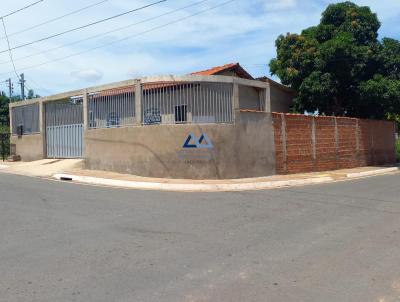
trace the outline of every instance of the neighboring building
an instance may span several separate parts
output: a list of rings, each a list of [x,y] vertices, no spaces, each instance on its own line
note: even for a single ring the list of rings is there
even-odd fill
[[[271,96],[270,97],[272,101],[271,104],[271,112],[290,112],[290,110],[293,105],[293,100],[296,94],[294,90],[287,86],[281,84],[267,77],[260,77],[262,78],[257,78],[257,80],[269,83]]]
[[[238,63],[232,63],[202,71],[191,73],[191,75],[197,75],[210,76],[217,75],[238,77],[243,79],[252,80],[257,80],[269,83],[270,85],[271,112],[289,112],[293,103],[293,99],[295,96],[295,91],[289,87],[281,84],[267,77],[263,77],[255,79]],[[241,98],[241,109],[262,110],[263,103],[258,103],[258,95],[259,91],[257,89],[246,86],[240,86],[239,91]]]

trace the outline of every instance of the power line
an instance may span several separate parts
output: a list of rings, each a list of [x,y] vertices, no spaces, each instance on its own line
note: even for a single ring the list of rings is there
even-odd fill
[[[37,1],[28,5],[17,10],[7,14],[0,17],[2,19],[10,16],[24,10],[33,6],[39,3],[44,1],[45,0],[40,0],[38,1]]]
[[[8,34],[9,37],[17,35],[21,33],[26,32],[39,27],[56,21],[61,19],[72,15],[83,11],[94,7],[102,4],[109,1],[110,0],[103,0],[99,2],[97,2],[92,4],[81,8],[70,12],[66,14],[60,16],[43,22],[12,33]],[[5,39],[5,36],[1,37],[0,38],[1,39]]]
[[[21,78],[18,72],[17,72],[13,58],[10,42],[7,33],[7,31],[4,19],[10,16],[27,9],[31,7],[44,1],[45,0],[40,0],[25,6],[19,9],[1,17],[0,18],[1,19],[4,32],[7,43],[10,60],[12,64],[13,68],[13,70],[17,78],[20,82],[23,89],[21,92],[22,96],[23,94],[24,96],[25,82],[23,78],[23,73]],[[11,79],[12,78],[8,79],[10,91],[10,99],[12,95],[12,83]]]
[[[24,96],[24,92],[25,88],[28,88],[26,84],[25,85],[25,80],[23,78],[23,74],[20,76],[17,71],[16,68],[13,58],[12,52],[10,48],[10,43],[8,37],[6,28],[4,18],[1,18],[2,23],[4,31],[6,38],[7,44],[8,46],[10,59],[12,63],[14,74],[15,72],[16,77],[20,83],[24,83],[22,87],[24,87],[23,90],[21,88],[21,95]],[[9,79],[10,83],[9,85],[11,86],[12,85],[11,80],[12,79]]]
[[[13,69],[15,73],[18,78],[19,79],[20,79],[18,74],[16,70],[15,64],[14,62],[12,53],[9,40],[8,37],[5,23],[4,18],[1,18],[2,23],[3,27],[4,33],[5,34],[8,47],[9,56],[12,63]]]
[[[100,45],[96,47],[90,48],[86,50],[62,57],[49,61],[34,65],[24,67],[24,70],[31,69],[49,64],[64,60],[73,57],[77,56],[102,48],[124,41],[131,39],[162,28],[170,25],[175,24],[193,17],[215,9],[236,1],[237,0],[230,0],[220,4],[198,12],[182,18],[169,22],[159,26],[154,27],[148,30],[116,40],[112,42]],[[11,72],[1,73],[0,75],[5,75]]]
[[[27,78],[28,81],[34,84],[34,86],[38,87],[37,88],[46,92],[51,92],[51,91],[45,88],[41,85],[39,84],[31,78]]]
[[[53,38],[72,32],[82,29],[108,21],[128,14],[147,8],[167,1],[168,0],[160,0],[138,8],[136,8],[126,12],[122,13],[103,19],[84,25],[59,33],[51,35],[41,39],[33,41],[20,45],[14,47],[9,50],[12,50],[13,50],[28,46],[33,44],[47,40]],[[8,50],[2,50],[4,51],[0,51],[0,53],[4,53],[8,51]]]
[[[176,12],[184,10],[188,8],[196,6],[209,1],[210,0],[202,0],[183,7],[178,8],[156,16],[134,23],[130,24],[126,26],[120,27],[113,30],[94,35],[92,36],[69,43],[42,51],[36,53],[21,57],[15,58],[14,61],[18,61],[33,57],[51,52],[60,49],[70,46],[74,45],[107,35],[112,33],[126,29],[138,25],[151,21],[155,20],[164,16],[172,14]],[[11,61],[0,62],[0,65],[7,64]]]

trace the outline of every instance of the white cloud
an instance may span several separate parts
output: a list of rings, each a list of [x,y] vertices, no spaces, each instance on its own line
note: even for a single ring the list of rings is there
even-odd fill
[[[83,80],[87,82],[96,82],[103,78],[103,72],[99,71],[100,70],[90,68],[90,69],[81,70],[79,71],[75,71],[71,72],[71,76],[78,79]]]

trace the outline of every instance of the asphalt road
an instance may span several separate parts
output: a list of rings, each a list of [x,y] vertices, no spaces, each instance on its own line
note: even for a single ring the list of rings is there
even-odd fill
[[[169,193],[113,189],[70,184],[4,174],[0,174],[0,301],[56,302],[61,301],[103,302],[162,301],[231,301],[317,301],[377,301],[381,302],[400,301],[400,174],[389,175],[353,181],[277,190],[236,193]]]

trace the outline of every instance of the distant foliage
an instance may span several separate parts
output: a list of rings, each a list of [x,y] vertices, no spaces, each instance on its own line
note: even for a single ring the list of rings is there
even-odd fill
[[[305,29],[301,34],[288,34],[279,36],[276,41],[277,57],[270,62],[271,73],[278,76],[284,84],[288,85],[298,91],[294,109],[298,112],[313,112],[318,110],[321,114],[343,116],[354,116],[368,118],[395,118],[400,112],[400,42],[394,39],[386,38],[378,41],[378,31],[381,25],[376,14],[372,13],[369,7],[360,7],[350,1],[336,4],[329,5],[323,14],[319,25]]]

